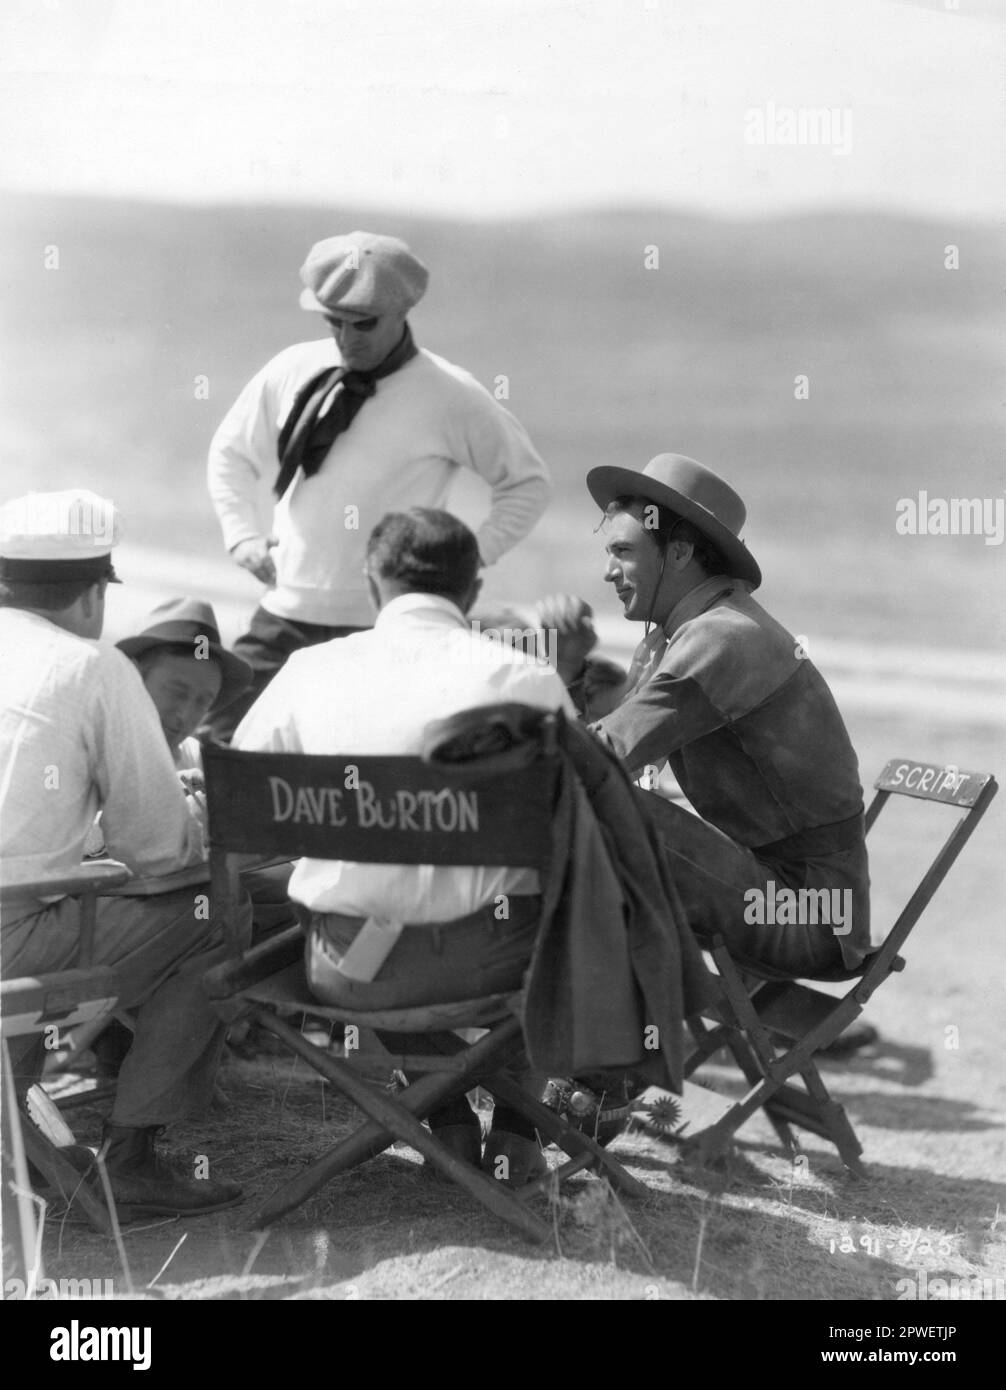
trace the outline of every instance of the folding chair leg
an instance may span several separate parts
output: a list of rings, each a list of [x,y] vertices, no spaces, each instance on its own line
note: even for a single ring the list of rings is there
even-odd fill
[[[750,1087],[757,1088],[766,1082],[765,1071],[740,1030],[726,1022],[706,1029],[703,1019],[689,1020],[689,1027],[699,1046],[686,1065],[686,1076],[691,1074],[715,1051],[723,1047],[729,1050]],[[684,1141],[684,1147],[700,1154],[703,1161],[718,1156],[755,1107],[738,1117],[736,1105],[715,1125]],[[772,1111],[768,1100],[765,1104],[766,1113],[779,1139],[791,1156],[799,1152],[800,1146],[787,1121]],[[716,1038],[716,1047],[709,1045]]]
[[[422,1120],[443,1102],[474,1088],[477,1074],[498,1060],[497,1053],[519,1034],[520,1024],[515,1018],[502,1023],[489,1035],[468,1048],[458,1039],[458,1049],[464,1052],[465,1070],[447,1075],[431,1074],[422,1077],[408,1086],[397,1098],[397,1104]],[[355,1167],[380,1153],[394,1142],[395,1136],[375,1120],[368,1120],[350,1135],[321,1154],[278,1192],[289,1204],[268,1217],[272,1220],[311,1197],[334,1177]],[[265,1027],[268,1010],[253,1013],[257,1020]],[[272,1211],[272,1197],[262,1209]]]
[[[78,1169],[60,1154],[60,1150],[39,1133],[30,1118],[22,1117],[22,1128],[25,1152],[32,1163],[63,1196],[69,1205],[78,1204],[94,1230],[107,1235],[112,1233],[111,1221],[104,1201],[98,1196]]]
[[[696,1046],[686,1059],[684,1067],[684,1075],[687,1080],[700,1066],[717,1052],[727,1047],[729,1030],[725,1023],[718,1023],[708,1027],[702,1018],[692,1018],[685,1021]]]
[[[574,1158],[517,1189],[518,1200],[525,1202],[549,1189],[559,1188],[563,1182],[577,1173],[586,1169],[592,1169],[596,1163],[594,1156],[587,1150]]]
[[[684,1150],[698,1155],[703,1162],[720,1155],[746,1120],[760,1108],[765,1106],[779,1087],[779,1083],[771,1079],[762,1078],[742,1099],[734,1103],[726,1114],[708,1128],[688,1137],[681,1146]]]
[[[506,1077],[492,1075],[481,1082],[493,1095],[522,1114],[573,1158],[587,1153],[593,1158],[592,1166],[604,1173],[615,1188],[629,1197],[645,1198],[651,1195],[650,1190],[631,1176],[609,1152],[589,1136],[568,1123],[546,1106],[528,1095],[518,1084]]]
[[[739,1032],[735,1032],[727,1044],[738,1066],[750,1085],[756,1085],[762,1079],[754,1055]],[[771,1111],[771,1101],[766,1104],[766,1113],[781,1142],[791,1157],[800,1152],[800,1145],[787,1121]]]
[[[534,1241],[542,1243],[551,1237],[550,1227],[529,1211],[503,1186],[484,1176],[479,1170],[455,1157],[400,1104],[362,1080],[345,1061],[321,1054],[296,1031],[277,1016],[263,1013],[258,1016],[263,1025],[312,1066],[324,1075],[388,1133],[416,1149],[432,1164],[471,1195],[475,1200]],[[252,1218],[253,1228],[266,1225],[299,1203],[287,1201],[287,1189],[282,1189],[259,1208]]]
[[[800,1072],[809,1093],[816,1102],[824,1125],[844,1164],[854,1176],[865,1181],[869,1180],[869,1174],[861,1162],[862,1147],[843,1106],[832,1098],[815,1064],[811,1060]]]

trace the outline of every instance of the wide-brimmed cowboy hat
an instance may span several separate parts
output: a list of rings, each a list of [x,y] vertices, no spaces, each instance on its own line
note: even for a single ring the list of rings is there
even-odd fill
[[[656,456],[640,471],[612,466],[597,467],[587,472],[586,483],[591,495],[603,510],[617,497],[632,496],[665,507],[692,524],[715,545],[726,561],[728,575],[747,581],[752,589],[759,587],[762,578],[760,568],[739,536],[746,519],[746,508],[740,496],[720,477],[693,459],[677,454],[665,453]]]
[[[211,605],[203,601],[186,597],[168,599],[151,612],[147,625],[136,635],[122,639],[115,645],[132,659],[161,646],[181,645],[191,647],[194,656],[203,650],[221,666],[224,677],[213,708],[222,707],[244,691],[251,683],[253,672],[247,662],[223,648],[215,614]],[[206,647],[195,646],[203,638]]]

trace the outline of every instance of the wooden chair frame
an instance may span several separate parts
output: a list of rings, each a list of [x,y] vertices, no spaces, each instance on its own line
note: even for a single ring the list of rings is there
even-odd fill
[[[48,1027],[68,1028],[112,1014],[117,999],[118,983],[114,968],[93,965],[96,898],[127,882],[131,875],[125,865],[108,860],[82,865],[75,873],[42,879],[18,881],[5,880],[0,895],[0,909],[62,895],[80,899],[80,940],[75,968],[34,976],[19,977],[0,982],[0,1031],[2,1035],[3,1065],[4,1199],[6,1205],[12,1182],[17,1196],[16,1210],[26,1274],[31,1272],[35,1258],[35,1222],[28,1182],[29,1160],[69,1204],[78,1203],[93,1228],[106,1235],[112,1228],[106,1205],[82,1179],[80,1173],[30,1118],[24,1098],[16,1089],[9,1041],[41,1035]]]
[[[728,1049],[750,1087],[712,1126],[686,1137],[684,1146],[706,1161],[721,1154],[742,1124],[759,1109],[763,1109],[790,1155],[800,1152],[793,1125],[833,1142],[846,1168],[859,1179],[868,1176],[861,1162],[862,1146],[843,1107],[831,1097],[814,1060],[815,1054],[835,1040],[862,1011],[875,990],[906,965],[899,952],[999,790],[993,774],[963,772],[955,766],[940,767],[907,759],[889,760],[874,785],[876,793],[866,813],[866,831],[870,832],[891,795],[902,795],[964,809],[880,947],[871,953],[857,971],[837,972],[818,978],[852,983],[852,988],[840,999],[731,953],[721,936],[711,942],[711,953],[720,976],[721,996],[715,1005],[687,1022],[696,1047],[686,1061],[685,1075],[690,1076],[719,1049]],[[790,1084],[799,1075],[804,1088]]]
[[[296,927],[244,952],[234,932],[234,909],[238,900],[237,853],[256,852],[367,862],[529,866],[544,872],[549,856],[552,806],[558,766],[553,745],[533,766],[491,779],[433,769],[417,758],[245,753],[207,743],[202,750],[208,807],[212,913],[221,923],[233,950],[230,961],[207,972],[204,985],[225,1018],[250,1015],[365,1112],[366,1122],[271,1195],[256,1211],[248,1224],[260,1229],[294,1209],[333,1178],[401,1141],[418,1150],[428,1162],[494,1214],[537,1243],[549,1239],[552,1228],[527,1205],[531,1195],[586,1168],[604,1175],[623,1195],[642,1196],[648,1192],[599,1144],[530,1096],[503,1073],[505,1059],[520,1039],[519,995],[502,995],[425,1008],[363,1013],[322,1005],[308,992],[303,968],[304,934]],[[479,1085],[522,1114],[565,1151],[569,1160],[547,1178],[514,1192],[455,1156],[420,1122],[444,1102]],[[386,1059],[386,1065],[426,1073],[395,1096],[359,1076],[358,1057],[340,1059],[311,1043],[283,1017],[301,1013],[368,1029],[427,1034],[441,1052]],[[360,825],[358,800],[329,795],[354,783],[373,788],[376,800],[422,789],[438,797],[461,788],[478,798],[478,831],[470,834]],[[490,1031],[474,1043],[463,1042],[454,1029],[485,1026]],[[304,821],[276,818],[287,807],[303,807]]]

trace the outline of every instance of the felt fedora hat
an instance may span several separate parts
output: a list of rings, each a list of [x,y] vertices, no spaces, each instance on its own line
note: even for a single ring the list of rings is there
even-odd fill
[[[587,473],[586,483],[592,497],[602,509],[619,496],[633,496],[665,507],[692,524],[714,544],[726,560],[730,576],[745,580],[753,590],[759,586],[762,578],[760,568],[739,536],[746,519],[746,508],[740,496],[720,477],[693,459],[677,454],[665,453],[656,456],[640,471],[611,466],[596,467]]]
[[[207,657],[216,660],[222,668],[223,680],[213,708],[222,707],[244,691],[252,681],[253,670],[245,661],[222,647],[215,612],[210,604],[187,596],[167,600],[152,611],[147,624],[137,635],[120,640],[116,645],[124,654],[134,659],[158,647],[182,645],[191,648],[194,656],[204,649]],[[204,646],[197,648],[201,640]]]

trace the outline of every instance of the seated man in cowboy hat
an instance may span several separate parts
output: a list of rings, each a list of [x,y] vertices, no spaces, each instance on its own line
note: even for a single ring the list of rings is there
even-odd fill
[[[141,877],[164,875],[205,858],[201,826],[189,809],[152,705],[132,664],[110,645],[100,644],[107,584],[116,580],[110,555],[118,533],[114,506],[89,492],[31,495],[6,504],[0,517],[0,730],[0,872],[5,890],[0,945],[7,977],[60,971],[74,966],[80,944],[80,901],[25,885],[66,877],[77,871],[87,836],[99,809],[108,850]],[[105,1128],[105,1160],[115,1201],[137,1213],[196,1214],[230,1206],[241,1194],[234,1183],[173,1173],[154,1150],[157,1131],[209,1102],[225,1031],[201,988],[203,975],[221,956],[216,930],[195,912],[191,888],[149,897],[115,897],[98,900],[93,963],[115,967],[121,1006],[135,1010],[137,1031],[119,1077],[111,1118]],[[250,935],[251,912],[245,904],[237,928]],[[36,1058],[22,1062],[21,1081],[32,1079]]]
[[[831,692],[801,645],[750,596],[762,581],[759,567],[739,537],[747,513],[739,495],[712,471],[679,454],[660,454],[642,472],[616,467],[596,467],[587,476],[588,490],[605,513],[607,565],[604,579],[613,585],[627,620],[648,625],[630,669],[627,691],[617,708],[591,726],[647,788],[667,761],[698,816],[652,793],[648,798],[694,931],[704,938],[720,933],[740,957],[791,973],[810,975],[858,965],[870,949],[868,868],[858,762]],[[574,690],[593,632],[567,598],[548,602],[538,614],[543,627],[559,629],[559,672]]]

